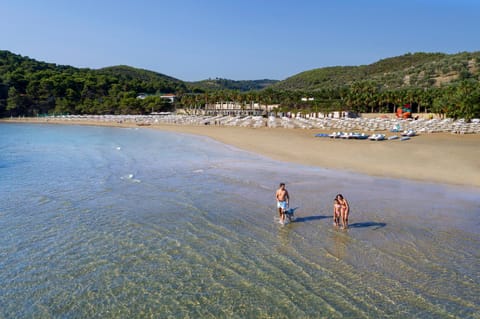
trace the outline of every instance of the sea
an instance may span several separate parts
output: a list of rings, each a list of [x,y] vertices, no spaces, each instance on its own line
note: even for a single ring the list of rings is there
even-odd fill
[[[154,130],[147,127],[121,128],[90,126],[1,123],[0,131],[0,318],[480,318],[480,189],[476,188],[377,177],[277,161],[225,145],[205,137]],[[297,220],[285,225],[279,225],[274,194],[280,182],[285,182]],[[332,226],[333,198],[342,193],[351,206],[349,230],[343,230]]]

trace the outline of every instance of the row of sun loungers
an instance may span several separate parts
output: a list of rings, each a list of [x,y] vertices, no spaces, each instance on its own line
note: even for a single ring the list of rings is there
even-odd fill
[[[424,119],[412,120],[381,118],[349,118],[343,119],[321,118],[306,118],[270,117],[266,118],[259,116],[249,116],[245,117],[235,116],[198,116],[169,114],[167,115],[73,115],[51,116],[46,118],[50,120],[89,121],[128,123],[134,123],[138,125],[172,124],[177,125],[208,125],[231,126],[250,127],[257,128],[261,127],[299,129],[323,129],[333,131],[356,131],[369,132],[373,133],[383,131],[400,132],[411,130],[421,133],[449,132],[455,134],[476,134],[480,133],[480,119],[474,119],[468,123],[464,120],[442,119]]]

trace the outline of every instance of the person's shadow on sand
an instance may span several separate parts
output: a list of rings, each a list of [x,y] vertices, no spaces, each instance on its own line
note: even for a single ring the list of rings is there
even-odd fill
[[[299,217],[295,216],[294,222],[307,222],[317,220],[326,219],[324,218],[329,218],[329,216],[325,216],[320,215],[316,216],[311,216]],[[288,210],[291,212],[292,216],[299,207],[295,207]]]
[[[351,228],[362,228],[373,227],[373,230],[377,230],[378,229],[386,226],[388,224],[381,222],[359,222],[361,223],[357,223],[349,224],[348,227]]]
[[[320,215],[316,216],[312,216],[300,217],[296,217],[295,222],[307,222],[312,221],[319,220],[327,218],[330,218],[330,216],[325,216]]]

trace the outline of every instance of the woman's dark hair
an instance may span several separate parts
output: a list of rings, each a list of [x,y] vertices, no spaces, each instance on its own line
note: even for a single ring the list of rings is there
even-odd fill
[[[337,194],[335,198],[337,199],[338,198],[343,199],[343,195],[341,194]]]

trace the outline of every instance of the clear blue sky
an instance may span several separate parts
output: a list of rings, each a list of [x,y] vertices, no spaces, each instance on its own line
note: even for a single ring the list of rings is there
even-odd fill
[[[281,80],[303,71],[326,66],[369,64],[383,58],[396,56],[411,52],[438,52],[451,53],[480,50],[480,0],[333,0],[329,1],[317,0],[132,0],[0,0],[0,49],[9,51],[43,61],[80,67],[97,68],[122,64],[155,71],[188,81],[219,77],[237,80],[248,80],[268,78]]]

